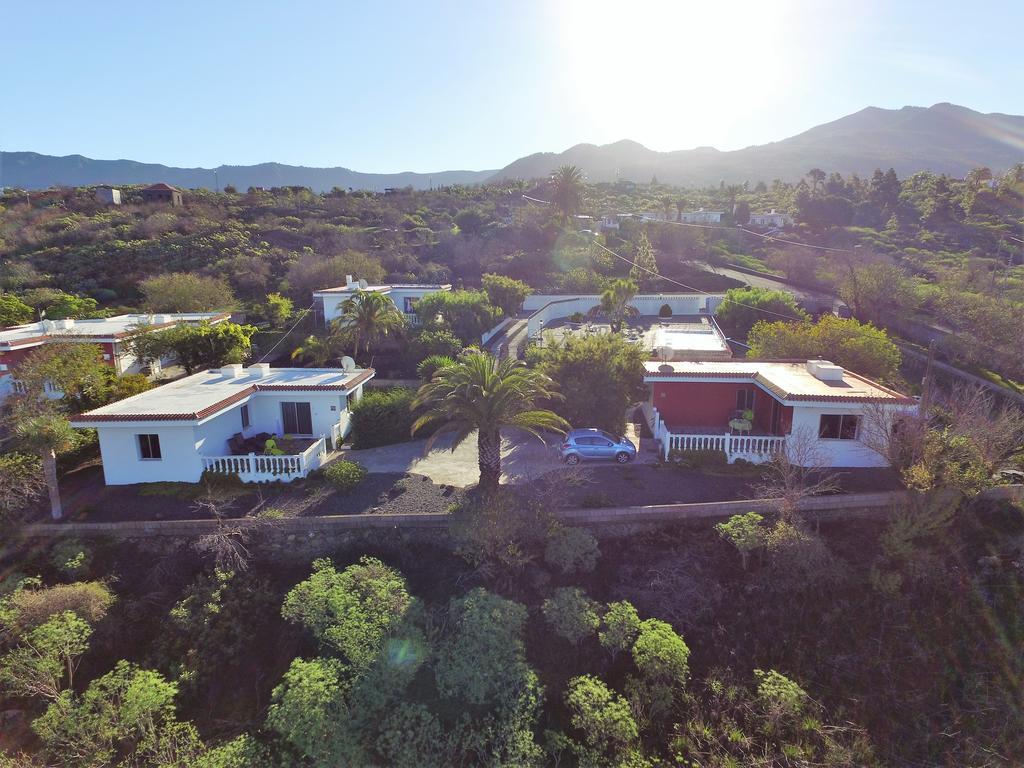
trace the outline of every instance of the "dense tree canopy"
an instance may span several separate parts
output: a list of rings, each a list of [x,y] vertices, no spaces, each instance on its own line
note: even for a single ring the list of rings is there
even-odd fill
[[[530,361],[557,384],[560,391],[569,394],[564,398],[552,402],[550,408],[575,427],[597,427],[620,434],[624,431],[627,406],[643,398],[643,364],[645,357],[638,345],[629,343],[619,335],[603,334],[584,337],[568,337],[562,343],[530,350]]]
[[[795,323],[758,321],[751,330],[748,339],[750,357],[774,359],[827,359],[858,374],[884,382],[897,382],[900,359],[899,350],[884,331],[869,324],[863,324],[854,319],[842,319],[826,314],[816,323],[806,321]]]

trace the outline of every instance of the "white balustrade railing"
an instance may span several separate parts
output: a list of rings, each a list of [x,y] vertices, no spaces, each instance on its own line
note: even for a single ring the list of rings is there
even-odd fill
[[[662,419],[656,408],[649,406],[643,409],[654,438],[661,444],[663,458],[667,460],[672,451],[712,450],[725,452],[729,464],[738,459],[758,463],[767,461],[776,453],[785,449],[786,436],[765,436],[724,433],[708,433],[696,434],[671,432]]]
[[[263,455],[252,453],[242,456],[202,456],[203,471],[224,475],[235,474],[244,482],[287,482],[304,477],[321,466],[327,454],[326,437],[322,437],[300,454],[288,455]]]

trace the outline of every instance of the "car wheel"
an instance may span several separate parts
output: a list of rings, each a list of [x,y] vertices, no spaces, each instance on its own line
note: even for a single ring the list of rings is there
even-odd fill
[[[623,451],[616,454],[616,461],[621,464],[626,464],[632,459],[629,453]]]
[[[570,454],[565,457],[565,463],[569,465],[576,465],[579,463],[580,459],[579,455],[575,454]]]

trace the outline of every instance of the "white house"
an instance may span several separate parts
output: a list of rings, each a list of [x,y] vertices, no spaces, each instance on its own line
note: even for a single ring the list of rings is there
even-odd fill
[[[245,368],[238,364],[205,371],[76,416],[71,421],[75,427],[97,429],[106,484],[110,485],[165,481],[198,482],[204,472],[236,474],[245,482],[290,481],[317,469],[349,430],[349,403],[361,398],[363,384],[374,376],[373,369],[332,369],[272,368],[267,364],[255,364]],[[276,436],[281,455],[264,455],[266,435]]]
[[[322,317],[325,323],[329,323],[341,315],[341,305],[358,291],[370,291],[388,295],[403,314],[410,325],[419,325],[419,319],[415,312],[415,302],[427,294],[443,291],[451,291],[451,284],[388,284],[372,285],[363,280],[356,280],[350,275],[346,275],[346,285],[318,290],[313,293],[318,316]]]
[[[794,225],[794,219],[791,215],[783,213],[777,213],[773,207],[769,213],[752,213],[749,218],[749,224],[755,226],[781,229],[786,227],[790,227]]]
[[[688,211],[679,213],[679,221],[683,223],[698,224],[720,224],[725,211],[707,211],[701,208],[696,211]]]
[[[899,414],[916,413],[918,401],[824,360],[794,361],[646,362],[644,381],[650,385],[650,400],[643,406],[650,426],[666,458],[671,450],[722,450],[730,463],[740,458],[756,463],[767,461],[776,451],[785,450],[793,460],[808,466],[865,467],[888,467],[888,460],[880,453]]]
[[[23,358],[42,345],[57,342],[94,344],[101,348],[103,360],[119,374],[143,372],[144,366],[134,357],[125,341],[141,331],[159,332],[181,325],[194,325],[204,322],[216,325],[229,319],[230,313],[166,313],[162,314],[126,314],[105,318],[48,320],[0,329],[0,402],[17,389],[16,371]],[[149,366],[149,373],[158,374],[162,366],[174,364],[172,357],[154,362]]]

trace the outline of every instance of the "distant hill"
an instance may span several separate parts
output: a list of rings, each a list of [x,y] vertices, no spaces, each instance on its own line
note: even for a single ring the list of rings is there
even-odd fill
[[[517,160],[501,170],[382,174],[362,173],[341,167],[317,168],[270,163],[247,166],[221,166],[216,169],[172,167],[125,160],[96,160],[77,155],[59,157],[27,152],[0,152],[0,185],[37,189],[58,185],[145,184],[161,181],[185,188],[214,188],[216,171],[220,188],[230,184],[242,190],[252,186],[306,186],[321,192],[335,187],[377,190],[408,185],[421,190],[436,185],[481,183],[487,180],[544,178],[562,163],[580,166],[592,182],[624,179],[647,183],[654,175],[662,182],[688,186],[780,180],[795,181],[815,166],[829,172],[869,174],[876,168],[894,167],[901,177],[924,169],[960,177],[973,167],[986,166],[999,173],[1024,159],[1024,116],[985,114],[944,102],[930,107],[904,107],[895,111],[871,107],[778,142],[726,152],[707,147],[669,152],[656,152],[628,139],[607,145],[580,144],[560,153],[538,153]]]
[[[328,191],[334,187],[364,189],[380,191],[387,187],[412,187],[422,189],[440,185],[481,183],[496,171],[445,171],[427,174],[413,173],[377,174],[356,172],[343,167],[317,168],[271,163],[246,166],[220,166],[216,169],[172,167],[126,160],[97,160],[78,155],[59,157],[27,152],[0,152],[0,185],[28,189],[40,189],[55,186],[69,186],[149,184],[161,181],[184,188],[214,188],[216,180],[221,187],[232,185],[243,191],[249,187],[306,186],[318,192]]]
[[[829,172],[869,174],[875,169],[893,167],[901,177],[924,169],[961,177],[973,167],[987,166],[998,173],[1024,160],[1024,116],[985,114],[944,102],[930,107],[904,107],[895,111],[871,107],[781,141],[727,152],[708,147],[670,152],[654,152],[631,140],[605,145],[579,144],[561,153],[539,153],[519,159],[495,174],[494,179],[512,178],[529,179],[544,177],[561,164],[575,164],[594,182],[624,179],[647,183],[655,175],[661,182],[689,186],[780,179],[794,182],[815,166]]]

